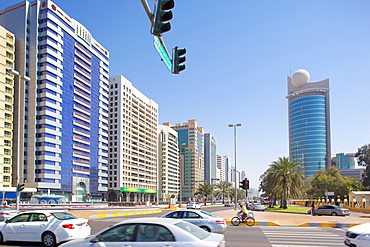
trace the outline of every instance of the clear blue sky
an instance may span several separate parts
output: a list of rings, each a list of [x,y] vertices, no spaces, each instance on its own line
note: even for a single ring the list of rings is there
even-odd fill
[[[310,72],[312,83],[329,77],[330,89],[332,154],[343,152],[356,152],[357,148],[370,142],[369,134],[370,52],[370,0],[328,0],[292,1],[201,0],[175,0],[174,16],[171,31],[162,35],[168,49],[177,46],[187,48],[187,69],[177,76],[169,73],[153,46],[153,37],[150,33],[150,23],[139,0],[110,0],[106,1],[88,0],[54,0],[71,17],[82,23],[101,44],[110,51],[110,76],[122,74],[130,80],[134,86],[159,104],[159,122],[183,123],[190,119],[197,119],[200,126],[204,127],[206,132],[214,135],[218,142],[218,154],[234,157],[232,128],[228,128],[229,123],[242,123],[237,132],[237,166],[246,172],[253,188],[259,186],[259,177],[268,167],[271,162],[288,155],[287,85],[287,76],[302,67]],[[20,1],[16,0],[1,0],[0,9]],[[147,0],[153,11],[154,0]]]

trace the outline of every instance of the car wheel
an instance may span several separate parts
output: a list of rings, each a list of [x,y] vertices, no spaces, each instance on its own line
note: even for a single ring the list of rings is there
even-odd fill
[[[2,233],[0,231],[0,244],[3,243],[4,240],[3,237]]]
[[[208,232],[212,232],[211,231],[208,227],[204,226],[201,226],[200,228]]]
[[[42,244],[46,247],[55,247],[56,245],[56,238],[54,234],[50,232],[47,232],[42,235]]]
[[[337,213],[333,212],[332,211],[331,216],[337,216]]]

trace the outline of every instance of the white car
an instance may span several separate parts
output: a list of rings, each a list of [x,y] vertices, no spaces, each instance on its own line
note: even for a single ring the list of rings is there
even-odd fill
[[[187,204],[187,209],[200,209],[201,207],[201,205],[197,202],[191,202]]]
[[[249,206],[251,210],[260,211],[264,211],[265,209],[264,205],[263,205],[259,203],[251,203],[253,204],[249,204],[251,205]]]
[[[14,208],[12,208],[8,206],[0,206],[0,221],[4,221],[4,220],[8,219],[17,214],[17,210]]]
[[[8,241],[42,242],[45,247],[52,247],[62,242],[78,238],[88,237],[91,233],[91,228],[87,219],[82,219],[64,211],[38,210],[36,211],[30,211],[19,214],[0,223],[0,243]]]
[[[124,246],[137,247],[161,247],[165,246],[180,247],[187,246],[200,247],[225,247],[224,234],[210,233],[192,224],[179,219],[153,218],[135,218],[137,219],[126,220],[105,229],[96,234],[84,239],[76,239],[63,244],[59,247],[102,247],[120,247]]]
[[[370,247],[370,222],[354,226],[348,229],[345,234],[344,241],[345,245],[353,247]]]
[[[220,233],[224,233],[227,227],[226,221],[225,221],[224,217],[216,216],[207,212],[200,210],[196,210],[185,209],[181,210],[176,210],[172,212],[170,212],[160,217],[163,218],[182,219],[187,222],[191,223],[198,226],[203,229],[209,232]]]

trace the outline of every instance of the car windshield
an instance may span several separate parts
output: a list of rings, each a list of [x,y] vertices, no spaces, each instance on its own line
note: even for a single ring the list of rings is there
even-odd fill
[[[202,213],[212,217],[217,217],[217,216],[210,213],[203,211],[199,211]]]
[[[178,227],[181,228],[190,233],[196,237],[200,239],[204,239],[208,237],[210,234],[206,231],[197,226],[187,222],[182,222],[174,224]]]
[[[60,220],[68,220],[73,219],[77,219],[79,218],[69,213],[63,212],[52,212],[51,214],[56,218]]]
[[[253,205],[258,206],[262,206],[260,203],[256,203]]]

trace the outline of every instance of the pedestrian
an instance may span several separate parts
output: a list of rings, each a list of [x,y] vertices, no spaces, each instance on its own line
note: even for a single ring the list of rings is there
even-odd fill
[[[315,211],[314,213],[315,209],[315,204],[316,203],[312,202],[311,207],[311,215],[314,216],[315,216]]]

